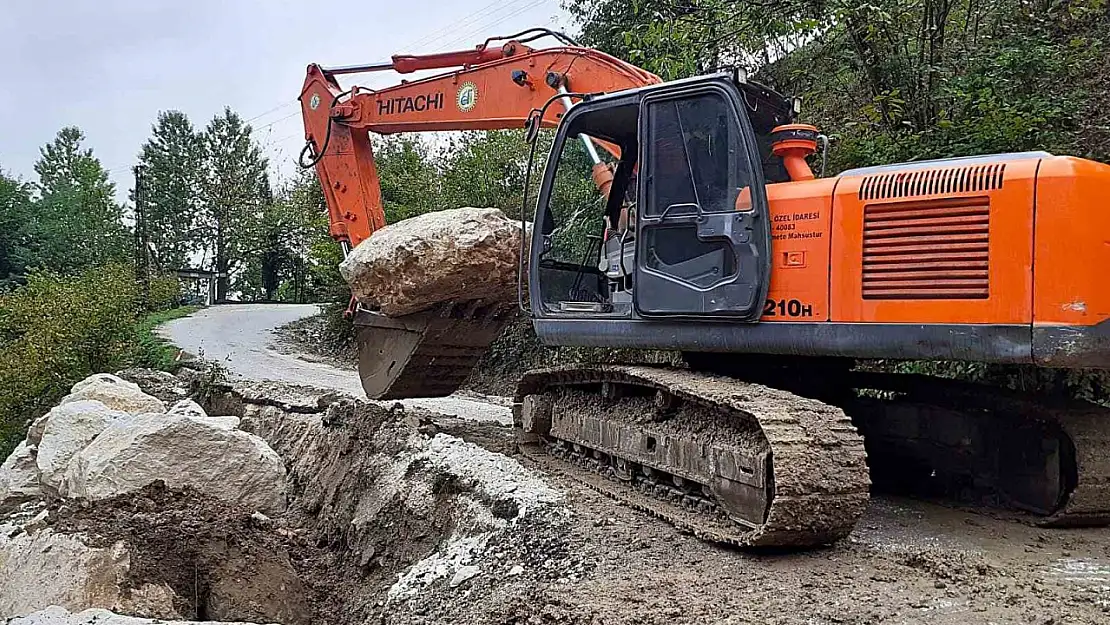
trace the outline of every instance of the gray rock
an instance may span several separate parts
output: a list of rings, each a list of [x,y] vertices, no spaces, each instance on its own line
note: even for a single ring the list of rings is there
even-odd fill
[[[42,436],[47,420],[47,415],[42,415],[33,421],[28,430],[26,440],[31,447],[36,447],[40,444]]]
[[[121,541],[104,548],[88,547],[79,535],[66,535],[44,529],[39,531],[22,531],[9,538],[9,532],[0,531],[0,579],[4,580],[0,587],[0,618],[7,618],[54,606],[77,610],[93,607],[116,608],[124,599],[125,592],[120,588],[125,582],[130,564],[129,554]],[[176,616],[171,602],[155,610],[158,616]]]
[[[99,401],[112,409],[134,414],[149,413],[164,413],[166,409],[165,404],[157,398],[143,392],[138,385],[111,374],[95,374],[75,384],[72,388],[71,393],[61,400],[60,405],[83,400],[94,400]]]
[[[39,483],[39,473],[35,459],[35,448],[23,440],[0,466],[0,510],[8,509],[21,503],[35,499],[41,495],[41,489]]]
[[[190,399],[183,399],[175,403],[169,410],[167,414],[178,414],[186,416],[203,417],[208,417],[206,411],[196,402]]]
[[[229,430],[234,430],[239,428],[241,421],[240,417],[232,416],[222,416],[218,417],[193,417],[196,418],[203,418],[208,423],[214,427]]]
[[[449,583],[450,588],[455,588],[480,574],[480,569],[478,566],[470,565],[466,565],[460,567],[455,573]]]
[[[157,480],[162,480],[171,487],[191,486],[209,495],[267,513],[282,512],[286,505],[285,470],[282,460],[261,438],[227,426],[218,419],[189,417],[180,415],[140,415],[128,420],[114,423],[72,459],[65,474],[64,496],[101,499],[137,490]]]
[[[77,400],[61,404],[47,413],[44,426],[36,455],[36,463],[42,486],[55,493],[60,493],[61,485],[66,468],[72,457],[90,443],[107,427],[118,420],[131,418],[128,413],[111,409],[99,401],[91,400]]]
[[[191,381],[167,372],[149,368],[132,368],[119,371],[116,375],[125,380],[135,383],[146,393],[160,399],[168,405],[188,397],[190,392]]]
[[[340,272],[362,304],[379,307],[382,313],[391,316],[402,316],[429,308],[440,302],[473,300],[508,301],[515,297],[517,268],[521,234],[520,223],[507,218],[500,210],[491,208],[461,208],[429,213],[401,221],[376,231],[352,251],[340,266]]]

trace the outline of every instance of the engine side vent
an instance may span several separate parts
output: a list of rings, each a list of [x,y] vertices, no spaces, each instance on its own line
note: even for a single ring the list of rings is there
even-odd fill
[[[994,163],[985,165],[897,172],[867,176],[863,181],[859,191],[859,199],[864,200],[879,200],[934,195],[950,195],[960,193],[981,192],[1001,188],[1003,183],[1005,163]]]
[[[863,299],[884,300],[931,299],[986,299],[989,295],[989,200],[983,197],[867,205],[864,210],[862,280]]]

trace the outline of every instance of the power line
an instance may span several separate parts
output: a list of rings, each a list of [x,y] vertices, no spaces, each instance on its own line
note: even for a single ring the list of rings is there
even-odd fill
[[[460,20],[449,23],[443,27],[416,40],[405,46],[410,49],[429,44],[434,41],[437,37],[443,36],[453,30],[457,30],[470,24],[477,18],[485,17],[485,15],[492,7],[494,14],[503,7],[509,6],[523,0],[515,0],[507,5],[503,5],[500,1],[496,0]],[[400,50],[401,53],[406,52],[406,50]]]
[[[297,104],[297,101],[287,101],[280,104],[266,111],[248,119],[243,123],[249,123],[276,111],[288,106]]]
[[[258,131],[269,128],[278,123],[295,116],[302,112],[298,110],[265,125],[253,129],[251,130]]]
[[[432,51],[439,52],[460,44],[464,41],[471,39],[481,32],[492,32],[492,28],[506,21],[542,4],[546,3],[549,0],[534,0],[534,1],[512,12],[502,16],[494,21],[483,24],[478,28],[467,33],[461,36],[451,40]]]

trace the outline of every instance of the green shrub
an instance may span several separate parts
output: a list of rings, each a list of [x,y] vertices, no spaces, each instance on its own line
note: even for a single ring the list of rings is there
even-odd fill
[[[181,290],[179,281],[174,275],[164,275],[160,276],[153,276],[150,280],[147,302],[147,309],[152,312],[168,310],[178,305],[181,299]]]
[[[25,286],[0,297],[0,455],[5,456],[22,436],[26,422],[47,410],[76,382],[95,372],[114,371],[128,364],[134,353],[135,321],[138,311],[138,293],[131,268],[125,265],[110,265],[69,278],[46,273],[31,273]]]

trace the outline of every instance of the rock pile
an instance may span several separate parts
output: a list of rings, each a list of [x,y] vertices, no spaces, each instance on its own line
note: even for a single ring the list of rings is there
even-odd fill
[[[285,507],[285,471],[281,459],[261,438],[240,430],[237,416],[211,417],[193,400],[181,400],[168,409],[162,401],[143,392],[137,385],[110,374],[99,374],[77,383],[59,405],[33,423],[26,438],[0,469],[0,511],[44,494],[50,497],[102,499],[137,490],[159,480],[172,487],[194,487],[219,498],[267,513],[281,512]]]
[[[270,514],[280,513],[286,508],[285,471],[283,462],[261,438],[238,429],[239,417],[209,417],[197,403],[183,399],[168,409],[163,401],[143,392],[138,385],[109,374],[99,374],[75,384],[71,393],[30,427],[27,436],[0,468],[0,528],[0,618],[20,614],[54,604],[73,609],[99,607],[164,618],[177,615],[163,587],[135,588],[124,586],[132,556],[122,542],[93,546],[79,534],[59,534],[46,526],[47,506],[68,499],[103,500],[138,491],[154,483],[174,488],[192,488],[233,505]]]
[[[511,301],[516,295],[518,257],[522,231],[519,222],[508,219],[500,210],[491,208],[460,208],[424,214],[392,224],[375,232],[352,251],[340,266],[340,271],[359,301],[389,316],[402,316],[424,310],[442,302],[480,299],[495,302]]]

